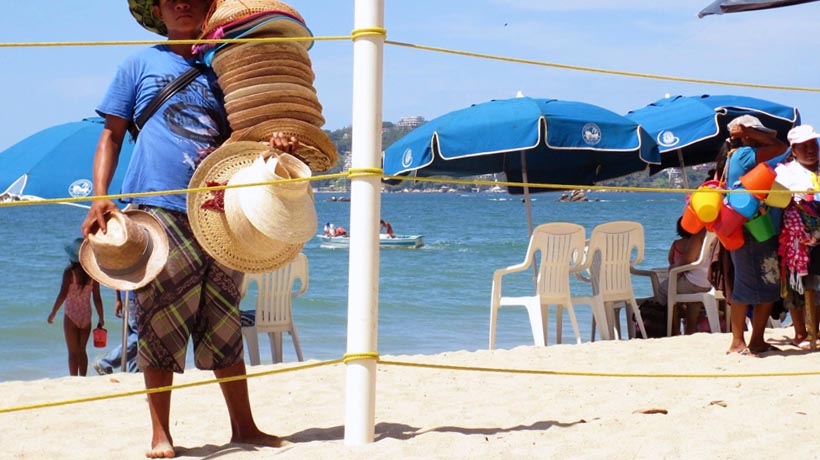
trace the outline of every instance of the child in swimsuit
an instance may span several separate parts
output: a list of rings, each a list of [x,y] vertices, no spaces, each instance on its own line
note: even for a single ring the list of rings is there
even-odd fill
[[[78,257],[78,251],[83,239],[79,238],[65,248],[69,255],[70,263],[64,270],[61,288],[47,322],[52,325],[60,307],[65,303],[63,328],[68,352],[69,373],[73,376],[85,376],[87,372],[88,360],[86,348],[91,331],[91,302],[92,294],[100,325],[104,325],[104,315],[99,283],[91,278],[80,265]]]

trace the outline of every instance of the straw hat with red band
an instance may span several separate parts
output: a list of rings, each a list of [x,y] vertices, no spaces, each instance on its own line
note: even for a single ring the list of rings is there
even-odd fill
[[[216,261],[230,268],[248,273],[257,273],[275,270],[293,260],[316,229],[316,212],[309,182],[290,183],[234,188],[212,192],[196,192],[189,195],[187,212],[190,224],[197,241]],[[237,142],[224,145],[213,152],[199,165],[190,182],[190,188],[197,188],[216,185],[232,185],[262,182],[259,177],[284,178],[309,177],[309,171],[297,158],[270,148],[269,143],[255,142]],[[245,190],[258,187],[255,191]]]
[[[149,213],[139,210],[121,212],[115,211],[106,215],[107,232],[103,233],[99,228],[88,236],[79,248],[79,260],[84,269],[91,277],[109,288],[119,290],[133,290],[144,286],[154,280],[164,267],[168,259],[169,245],[167,234],[161,223]]]
[[[215,0],[203,26],[202,38],[221,38],[227,35],[233,36],[240,35],[244,38],[256,36],[277,37],[312,37],[312,33],[307,27],[303,18],[296,10],[286,3],[274,0]],[[295,41],[306,50],[313,46],[313,40]]]

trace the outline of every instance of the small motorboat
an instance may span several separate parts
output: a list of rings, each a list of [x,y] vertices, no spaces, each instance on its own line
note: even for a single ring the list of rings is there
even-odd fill
[[[380,248],[397,248],[414,249],[422,247],[424,244],[423,235],[396,235],[392,238],[385,234],[380,234]],[[325,248],[350,248],[350,236],[336,236],[316,235],[320,242],[320,247]]]

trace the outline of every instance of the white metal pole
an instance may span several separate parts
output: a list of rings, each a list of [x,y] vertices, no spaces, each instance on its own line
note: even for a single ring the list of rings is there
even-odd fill
[[[379,273],[379,229],[381,180],[380,176],[352,174],[351,180],[349,276],[347,344],[347,355],[357,355],[377,352]],[[352,141],[352,169],[355,174],[362,169],[381,168],[382,91],[384,35],[378,33],[384,25],[384,0],[355,0],[354,35]],[[375,429],[376,358],[350,360],[346,365],[345,445],[361,445],[373,442]]]

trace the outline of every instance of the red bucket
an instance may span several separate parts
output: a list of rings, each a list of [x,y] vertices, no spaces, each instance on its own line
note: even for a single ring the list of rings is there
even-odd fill
[[[718,239],[724,247],[727,250],[731,251],[736,250],[743,246],[744,242],[745,242],[743,233],[742,226],[734,232],[730,234],[726,235],[716,232]]]
[[[102,348],[106,347],[107,341],[107,330],[103,328],[99,323],[97,327],[93,332],[93,341],[94,347],[98,348]]]
[[[716,234],[721,235],[725,237],[734,234],[737,230],[742,229],[743,224],[749,220],[727,204],[723,205],[720,210],[719,216],[713,224],[713,229]]]

